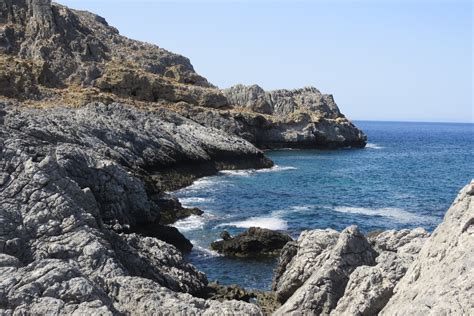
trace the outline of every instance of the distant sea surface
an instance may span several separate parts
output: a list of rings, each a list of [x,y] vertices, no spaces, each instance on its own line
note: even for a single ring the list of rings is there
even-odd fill
[[[285,231],[296,239],[302,230],[321,228],[343,229],[349,225],[356,224],[365,232],[380,229],[394,229],[411,228],[420,226],[431,231],[438,225],[460,189],[474,177],[474,124],[383,122],[357,121],[356,125],[368,135],[368,146],[364,149],[314,150],[292,150],[270,151],[265,154],[275,162],[275,168],[263,170],[224,171],[215,176],[200,179],[191,186],[174,193],[185,206],[201,208],[205,213],[202,217],[193,216],[174,225],[196,245],[187,259],[205,272],[210,280],[225,284],[236,284],[255,289],[269,289],[276,259],[258,260],[233,259],[220,256],[210,250],[210,243],[218,238],[221,231],[225,229],[233,235],[253,226]]]

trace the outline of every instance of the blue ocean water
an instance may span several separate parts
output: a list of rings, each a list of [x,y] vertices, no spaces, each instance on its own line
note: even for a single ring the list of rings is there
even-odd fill
[[[252,226],[256,226],[286,231],[296,238],[303,229],[332,228],[339,230],[356,223],[364,232],[379,229],[395,229],[421,227],[432,230],[441,222],[444,214],[461,188],[474,177],[474,124],[383,122],[370,122],[360,121],[355,123],[368,135],[369,143],[365,149],[271,151],[266,153],[277,165],[267,170],[225,171],[216,176],[200,179],[191,186],[175,192],[184,205],[199,207],[206,213],[201,217],[194,216],[175,224],[196,246],[187,259],[205,272],[210,280],[216,280],[223,284],[235,284],[254,289],[269,289],[276,259],[254,260],[226,258],[209,250],[211,242],[219,238],[219,233],[226,228],[232,235]]]

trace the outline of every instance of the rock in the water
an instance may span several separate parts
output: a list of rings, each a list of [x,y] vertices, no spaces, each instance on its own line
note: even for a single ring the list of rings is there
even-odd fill
[[[316,266],[314,271],[309,277],[275,313],[275,315],[285,315],[293,313],[323,315],[328,315],[335,308],[338,301],[343,295],[351,273],[359,266],[366,265],[374,265],[376,254],[373,250],[363,234],[361,234],[356,226],[351,226],[340,233],[336,244],[332,247],[321,252],[316,258],[314,262]]]
[[[255,227],[251,227],[246,231],[233,237],[228,236],[229,233],[223,232],[224,239],[215,241],[211,244],[211,248],[223,254],[228,255],[241,257],[258,256],[278,255],[280,251],[285,245],[288,242],[292,241],[291,237],[285,234],[267,229]]]
[[[381,312],[380,315],[470,315],[474,314],[474,205],[474,181],[462,190],[446,214],[443,221],[436,229],[423,246],[419,254],[404,276],[394,289],[395,294]]]

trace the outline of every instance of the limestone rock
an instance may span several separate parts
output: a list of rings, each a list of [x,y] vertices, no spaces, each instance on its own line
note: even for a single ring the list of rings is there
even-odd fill
[[[324,262],[325,258],[319,256],[325,251],[332,249],[336,244],[340,234],[334,230],[326,229],[328,230],[321,230],[303,231],[297,241],[288,243],[283,249],[281,253],[278,266],[275,273],[272,286],[272,290],[276,292],[279,301],[284,302],[300,287],[321,267]]]
[[[393,296],[380,314],[385,315],[438,315],[442,314],[469,315],[474,313],[474,246],[474,182],[470,183],[460,193],[446,214],[443,221],[435,230],[423,246],[419,254],[404,276],[395,288]]]
[[[196,109],[182,114],[208,127],[215,127],[246,139],[261,148],[280,148],[284,147],[317,148],[365,147],[367,137],[341,114],[331,95],[323,94],[314,87],[291,90],[264,91],[261,87],[237,85],[228,89],[220,90],[196,73],[187,58],[167,51],[157,46],[129,39],[121,35],[102,18],[89,12],[73,10],[47,0],[4,0],[0,7],[0,86],[0,95],[12,98],[31,101],[36,106],[48,106],[62,104],[72,107],[81,106],[94,101],[107,103],[132,101],[138,105],[150,108],[165,107],[176,111],[181,103]]]
[[[289,242],[292,241],[291,237],[285,234],[267,229],[252,227],[246,231],[233,237],[227,236],[221,240],[216,241],[211,244],[211,248],[222,254],[243,257],[273,255],[277,255],[282,248]]]
[[[387,303],[393,294],[393,289],[398,282],[404,275],[406,271],[411,264],[429,235],[425,230],[421,228],[411,230],[391,231],[386,231],[374,237],[370,240],[379,254],[376,260],[377,264],[374,266],[360,266],[351,274],[343,296],[338,302],[337,307],[331,313],[331,315],[377,315]]]
[[[368,242],[355,226],[351,226],[341,232],[335,245],[330,249],[326,249],[316,258],[314,271],[309,277],[275,313],[275,315],[284,315],[292,313],[327,315],[335,308],[338,301],[343,295],[351,273],[359,266],[368,265],[374,265],[376,254],[370,246]]]
[[[229,154],[265,161],[261,152],[249,143],[235,137],[221,134],[171,112],[147,112],[116,104],[111,105],[95,104],[79,109],[57,108],[46,110],[21,108],[2,104],[0,108],[0,314],[56,313],[61,314],[142,314],[146,305],[155,312],[166,313],[182,310],[198,314],[246,311],[257,315],[261,312],[256,306],[242,302],[221,302],[194,298],[189,294],[200,295],[207,287],[206,277],[186,262],[176,248],[149,235],[157,236],[154,231],[164,227],[159,225],[148,227],[160,221],[160,186],[153,182],[151,172],[158,173],[179,162],[201,161],[209,163],[224,161]]]

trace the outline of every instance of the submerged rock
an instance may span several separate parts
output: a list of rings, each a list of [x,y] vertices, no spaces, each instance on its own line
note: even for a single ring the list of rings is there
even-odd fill
[[[223,232],[221,235],[224,239],[212,243],[211,248],[223,254],[241,257],[277,255],[287,242],[292,241],[291,237],[285,234],[267,229],[255,227],[251,227],[246,231],[231,238],[227,232]]]

